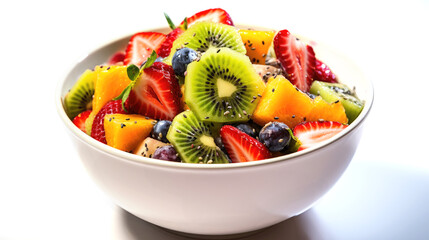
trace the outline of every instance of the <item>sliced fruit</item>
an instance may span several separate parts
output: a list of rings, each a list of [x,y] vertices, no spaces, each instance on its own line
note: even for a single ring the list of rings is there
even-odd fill
[[[301,42],[295,37],[287,30],[283,30],[278,32],[274,38],[273,43],[275,54],[279,60],[283,68],[287,75],[288,80],[290,81],[302,91],[307,92],[309,89],[313,80],[314,73],[316,62],[315,54],[312,47]]]
[[[337,77],[327,65],[321,61],[317,59],[316,58],[316,62],[314,76],[314,80],[317,80],[325,82],[334,83],[338,83]]]
[[[157,52],[166,38],[166,35],[161,33],[155,32],[141,32],[133,35],[129,41],[128,45],[125,52],[124,65],[134,64],[140,66],[150,55],[152,51]]]
[[[125,57],[125,52],[121,51],[118,51],[120,52],[116,52],[113,56],[112,55],[108,62],[108,65],[119,65],[123,64]]]
[[[93,110],[87,110],[83,112],[78,114],[73,120],[72,122],[80,129],[84,132],[86,132],[85,123],[86,120],[89,116],[92,111]]]
[[[132,150],[132,153],[146,157],[147,157],[151,158],[156,149],[161,147],[169,145],[168,143],[164,143],[155,139],[151,138],[152,137],[147,137],[139,144],[138,144],[136,148]]]
[[[251,137],[245,133],[230,125],[226,125],[221,128],[220,133],[224,146],[230,158],[233,163],[254,161],[266,159],[271,157],[271,153],[262,143]]]
[[[184,31],[184,30],[180,28],[176,28],[167,34],[165,39],[159,48],[157,52],[158,56],[163,58],[169,56],[170,54],[173,43]]]
[[[228,25],[233,25],[233,22],[229,14],[224,10],[220,8],[212,8],[214,9],[209,9],[199,12],[188,18],[187,19],[187,23],[188,27],[198,22],[206,21],[211,22],[220,23]],[[183,26],[184,25],[184,21],[182,21],[181,25]]]
[[[246,49],[246,54],[250,59],[253,64],[265,64],[266,57],[269,49],[273,40],[275,33],[274,31],[260,31],[254,30],[240,29],[239,32],[242,40]]]
[[[97,76],[95,82],[94,98],[92,102],[92,108],[93,110],[86,122],[86,131],[88,135],[91,135],[92,123],[95,117],[103,106],[111,100],[119,95],[129,84],[131,82],[127,74],[127,66],[111,66],[109,67],[100,67],[96,70]]]
[[[358,117],[364,106],[363,102],[359,100],[354,91],[344,84],[336,83],[329,83],[318,81],[314,81],[310,89],[310,93],[321,96],[324,100],[330,103],[334,103],[335,102],[340,101],[344,108],[348,119],[349,119],[349,124],[351,123]]]
[[[208,124],[200,121],[192,111],[184,111],[176,116],[173,121],[168,133],[167,138],[179,154],[182,161],[188,163],[229,163],[228,158],[215,143],[212,133]]]
[[[320,143],[321,142],[326,140],[332,137],[347,127],[347,125],[340,123],[332,121],[317,121],[313,122],[307,122],[300,124],[295,127],[293,131],[294,135],[298,138],[302,145],[297,149],[300,151],[311,147]]]
[[[273,66],[267,65],[257,64],[253,64],[253,66],[256,71],[261,78],[266,83],[270,77],[275,77],[278,75],[282,74],[282,70],[279,68]]]
[[[176,50],[185,47],[195,50],[199,52],[204,52],[211,48],[220,48],[225,47],[230,48],[236,51],[245,54],[246,50],[242,42],[240,35],[235,27],[223,24],[210,22],[198,22],[191,27],[176,39],[173,44],[172,50],[169,57],[164,61],[167,63],[171,63],[172,56],[173,56]]]
[[[181,110],[180,101],[180,88],[171,66],[160,62],[155,62],[153,65],[143,70],[143,72],[137,80],[128,97],[129,108],[130,112],[156,119],[172,120]]]
[[[110,114],[115,114],[117,113],[126,114],[126,113],[122,107],[122,100],[115,100],[109,102],[98,112],[94,118],[92,125],[91,133],[91,137],[101,142],[107,144],[106,139],[104,125],[104,119],[105,115]],[[88,122],[87,120],[86,123]]]
[[[319,96],[313,99],[293,85],[286,79],[280,75],[275,78],[269,79],[266,89],[259,102],[252,116],[253,121],[262,126],[272,121],[282,122],[291,128],[304,121],[316,121],[320,119],[344,123],[348,122],[343,106],[339,102],[330,104],[327,103]]]
[[[87,110],[92,109],[92,101],[94,93],[94,83],[97,77],[96,71],[86,70],[79,78],[76,83],[66,95],[64,101],[64,107],[67,114],[70,119],[74,119],[78,114]]]
[[[211,48],[199,60],[189,64],[185,81],[185,100],[190,109],[203,121],[218,122],[239,122],[248,121],[255,108],[258,101],[257,94],[262,94],[265,88],[265,84],[255,71],[247,56],[246,56],[228,48]]]
[[[140,115],[130,114],[106,114],[104,118],[104,128],[106,141],[107,145],[123,151],[129,152],[136,148],[137,145],[144,139],[149,136],[156,121],[152,120]]]
[[[185,85],[181,85],[180,89],[181,93],[180,98],[181,104],[181,108],[184,110],[190,110],[190,109],[187,105],[185,101],[184,93],[185,91]]]

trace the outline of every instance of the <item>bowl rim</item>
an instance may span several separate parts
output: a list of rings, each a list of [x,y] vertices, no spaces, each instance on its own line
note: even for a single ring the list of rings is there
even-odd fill
[[[348,57],[344,55],[331,46],[313,38],[305,37],[307,39],[317,42],[318,46],[321,46],[339,55],[360,72],[363,78],[362,80],[368,88],[368,97],[365,101],[364,108],[358,117],[346,128],[339,133],[329,139],[322,142],[313,147],[297,152],[285,155],[262,160],[238,163],[220,164],[210,164],[188,163],[164,161],[145,157],[119,150],[109,146],[94,139],[76,127],[68,117],[65,111],[63,103],[62,89],[70,74],[78,64],[84,61],[87,57],[92,55],[96,52],[116,42],[128,39],[137,32],[133,32],[106,42],[102,45],[92,50],[75,62],[75,64],[69,67],[61,80],[57,82],[55,93],[55,103],[57,112],[69,131],[79,140],[97,150],[113,156],[122,161],[132,162],[136,164],[146,164],[161,167],[166,167],[178,169],[228,169],[243,168],[266,165],[285,161],[292,162],[299,161],[300,157],[310,154],[339,140],[349,134],[363,124],[369,113],[372,107],[374,99],[374,90],[373,83],[369,80],[358,66]],[[239,28],[253,28],[272,29],[267,27],[252,26],[241,24],[234,25]],[[169,27],[157,27],[143,30],[146,31],[167,31]],[[293,35],[301,36],[298,33]]]

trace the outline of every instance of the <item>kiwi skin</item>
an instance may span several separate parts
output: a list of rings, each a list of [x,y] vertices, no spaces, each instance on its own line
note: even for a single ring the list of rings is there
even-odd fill
[[[211,48],[204,54],[199,61],[192,62],[188,65],[187,74],[185,78],[185,100],[188,106],[201,121],[208,122],[226,123],[239,122],[247,122],[253,113],[259,100],[265,89],[265,85],[263,81],[256,72],[249,59],[246,55],[237,52],[228,48]]]
[[[92,101],[94,93],[95,88],[94,83],[96,77],[96,73],[91,70],[86,70],[79,78],[75,85],[73,86],[67,94],[64,99],[64,107],[67,114],[70,119],[74,118],[80,113],[86,110],[92,109]]]
[[[174,147],[182,160],[182,162],[189,163],[229,163],[227,155],[215,144],[212,131],[211,130],[210,125],[200,121],[193,112],[188,110],[179,114],[174,118],[167,134],[167,138]]]

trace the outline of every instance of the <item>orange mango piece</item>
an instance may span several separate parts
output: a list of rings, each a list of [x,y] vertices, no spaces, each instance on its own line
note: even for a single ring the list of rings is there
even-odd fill
[[[265,64],[265,59],[274,37],[275,33],[274,31],[260,31],[254,30],[240,29],[239,32],[246,49],[246,54],[250,59],[253,64]]]
[[[156,121],[152,119],[147,119],[143,116],[134,114],[107,114],[104,119],[104,126],[107,145],[111,146],[120,150],[129,152],[136,148],[144,139],[148,137]]]
[[[348,120],[345,114],[344,107],[339,103],[330,104],[324,101],[321,97],[316,97],[313,101],[307,94],[302,92],[298,89],[283,76],[280,75],[275,78],[271,78],[269,79],[265,90],[252,116],[253,121],[262,126],[273,121],[283,122],[291,128],[293,128],[298,124],[305,121],[315,121],[321,119],[329,121],[335,121],[346,124]]]

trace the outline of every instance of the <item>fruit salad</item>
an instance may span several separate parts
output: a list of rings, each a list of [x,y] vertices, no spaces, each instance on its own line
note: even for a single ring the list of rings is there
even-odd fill
[[[287,30],[265,31],[248,28],[242,30],[234,25],[231,17],[224,9],[216,8],[199,12],[185,19],[178,26],[165,14],[170,30],[168,34],[157,32],[138,32],[131,37],[126,48],[116,53],[98,66],[89,66],[64,98],[64,107],[69,117],[77,127],[96,140],[117,149],[148,158],[185,163],[235,163],[261,160],[284,155],[310,148],[340,132],[356,119],[365,104],[357,97],[353,88],[341,83],[333,71],[316,54],[311,45],[300,40]]]

